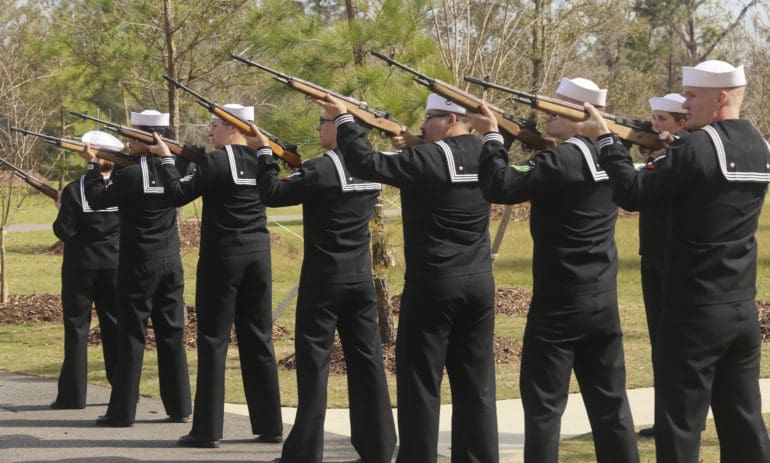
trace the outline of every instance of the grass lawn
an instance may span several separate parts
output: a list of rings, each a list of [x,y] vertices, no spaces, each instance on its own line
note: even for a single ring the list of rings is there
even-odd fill
[[[632,217],[618,220],[616,236],[619,253],[618,293],[627,367],[628,388],[651,387],[652,379],[648,339],[639,279],[637,219]],[[0,326],[0,368],[10,371],[53,378],[57,377],[62,357],[62,333],[59,324],[32,324],[19,326]],[[9,233],[6,237],[9,288],[12,294],[59,293],[61,257],[41,252],[56,240],[51,231],[39,232]],[[300,221],[275,219],[269,225],[275,235],[272,258],[274,306],[278,304],[298,281],[302,251],[302,230]],[[531,241],[528,223],[510,223],[494,269],[497,287],[531,287]],[[759,232],[758,300],[770,300],[770,213],[764,212],[761,218]],[[390,287],[393,294],[401,293],[403,266],[400,220],[392,217],[388,222],[388,231],[397,261],[390,274]],[[55,217],[52,202],[45,198],[28,203],[12,223],[47,223]],[[500,399],[518,398],[518,363],[497,366],[497,394]],[[231,349],[228,355],[226,401],[235,403],[244,402],[237,349]],[[593,459],[593,445],[589,436],[562,443],[563,461],[589,461]],[[141,388],[142,395],[158,397],[157,364],[155,351],[146,352]],[[525,318],[511,316],[497,316],[496,334],[521,342]],[[347,407],[345,376],[332,375],[329,381],[329,407]],[[190,305],[194,301],[196,249],[183,251],[186,276],[185,300]],[[297,405],[295,371],[279,370],[283,404],[287,406]],[[106,386],[100,349],[92,346],[89,350],[89,381]],[[277,356],[281,358],[293,353],[293,340],[289,335],[277,339],[275,345]],[[294,307],[292,302],[275,323],[293,332]],[[770,344],[763,348],[761,377],[770,377]],[[640,449],[644,455],[642,461],[654,461],[651,441],[640,441]],[[714,426],[710,424],[704,438],[704,447],[713,451],[715,447]],[[275,217],[301,213],[301,207],[269,211]],[[188,354],[193,388],[196,368],[196,353],[191,350]],[[194,217],[200,212],[199,205],[185,207],[185,217]],[[442,401],[446,403],[452,400],[448,385],[445,380],[442,389]],[[704,461],[717,461],[716,453],[704,454]],[[395,403],[395,380],[390,376],[391,395]],[[493,221],[491,233],[493,237],[499,223]],[[572,393],[579,390],[573,378]]]

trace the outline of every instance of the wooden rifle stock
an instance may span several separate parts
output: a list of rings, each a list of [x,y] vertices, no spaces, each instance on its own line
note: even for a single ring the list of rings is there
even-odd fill
[[[229,124],[233,126],[246,135],[251,136],[255,136],[248,122],[231,113],[225,108],[207,99],[201,95],[165,74],[163,78],[194,96],[199,104],[207,109],[211,113]],[[301,155],[298,153],[296,145],[290,144],[281,140],[263,129],[259,128],[259,131],[268,138],[270,147],[274,154],[292,168],[300,167],[302,163]]]
[[[126,166],[137,163],[140,157],[130,155],[111,149],[94,146],[90,146],[97,158],[105,160],[121,166]],[[42,139],[47,142],[67,150],[78,152],[82,152],[85,143],[78,140],[55,137],[22,129],[11,127],[11,130],[25,134],[35,136]]]
[[[56,188],[24,171],[2,158],[0,158],[0,162],[10,168],[16,176],[22,179],[28,184],[39,191],[55,201],[58,199],[59,192]]]
[[[511,94],[511,100],[520,103],[526,104],[535,109],[550,114],[554,114],[576,122],[584,121],[590,117],[582,106],[557,99],[531,94],[496,84],[470,76],[465,76],[466,81],[488,88],[493,88]],[[658,132],[653,129],[651,122],[645,121],[632,120],[600,111],[601,115],[605,120],[609,129],[622,139],[648,149],[660,149],[666,146],[659,138]]]
[[[385,61],[390,65],[393,65],[414,75],[416,82],[428,88],[437,94],[455,103],[473,113],[481,113],[480,106],[484,100],[438,79],[426,75],[383,54],[372,50],[373,55]],[[550,146],[537,130],[531,122],[516,117],[494,105],[486,103],[495,116],[501,131],[519,140],[531,149],[541,150]]]
[[[275,80],[284,84],[296,91],[305,95],[310,98],[322,100],[327,93],[342,101],[348,111],[357,119],[370,127],[378,129],[388,136],[395,136],[400,135],[402,128],[399,123],[391,119],[389,112],[370,108],[367,103],[345,95],[340,94],[309,81],[303,80],[280,72],[246,58],[233,54],[232,57],[236,60],[274,75]]]
[[[82,118],[98,122],[104,126],[104,128],[126,138],[139,142],[145,146],[139,154],[145,155],[150,154],[149,150],[145,145],[151,145],[155,143],[152,133],[136,128],[113,123],[96,118],[87,114],[69,110],[69,113]],[[164,137],[160,139],[168,145],[169,149],[172,153],[192,162],[199,162],[205,154],[205,149],[198,146],[187,145],[179,141]]]

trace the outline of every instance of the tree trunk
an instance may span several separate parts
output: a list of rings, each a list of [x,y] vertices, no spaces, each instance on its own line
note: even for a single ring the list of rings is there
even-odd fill
[[[382,344],[391,344],[395,342],[396,334],[393,316],[393,310],[390,301],[388,282],[388,272],[391,260],[385,227],[385,213],[382,193],[380,193],[375,208],[372,226],[372,251],[374,280],[378,301],[378,318]]]
[[[348,23],[353,24],[356,19],[357,13],[357,4],[356,0],[345,0],[346,10],[346,16]],[[354,63],[356,65],[361,65],[364,63],[366,52],[363,45],[360,41],[353,46]]]
[[[0,299],[4,304],[8,302],[9,298],[7,281],[6,266],[6,253],[5,244],[6,230],[4,226],[0,226]]]
[[[166,70],[168,75],[175,79],[179,78],[176,67],[176,46],[174,38],[174,29],[175,27],[171,2],[173,0],[163,0],[164,21],[166,54]],[[170,125],[176,132],[176,126],[180,116],[179,111],[178,98],[175,85],[168,83],[168,101],[170,117]]]

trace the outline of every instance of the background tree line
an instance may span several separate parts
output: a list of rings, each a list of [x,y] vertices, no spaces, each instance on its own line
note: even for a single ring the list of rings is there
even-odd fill
[[[711,58],[747,65],[749,82],[744,117],[751,119],[763,133],[770,133],[770,120],[765,109],[770,91],[770,59],[767,48],[770,9],[764,0],[449,0],[38,0],[2,0],[0,11],[0,157],[64,183],[82,173],[82,164],[75,153],[63,153],[9,131],[9,126],[20,126],[52,134],[78,136],[96,126],[67,115],[66,109],[82,111],[119,123],[127,123],[129,112],[150,108],[169,112],[180,139],[188,143],[207,144],[208,113],[191,99],[166,83],[161,76],[168,74],[219,103],[235,102],[255,105],[258,125],[285,140],[297,144],[306,159],[322,154],[315,130],[319,109],[265,74],[230,59],[231,53],[242,54],[280,71],[312,81],[390,112],[394,118],[415,131],[420,121],[427,90],[413,83],[407,74],[389,68],[368,53],[372,49],[394,54],[395,59],[485,98],[522,117],[538,118],[529,109],[506,101],[505,96],[467,87],[463,75],[483,76],[504,85],[541,94],[551,95],[561,77],[586,77],[609,89],[608,111],[634,118],[649,119],[648,97],[680,90],[680,67]],[[27,190],[10,188],[11,176],[4,176],[5,188],[0,188],[0,227],[4,230]],[[372,142],[387,148],[387,141],[372,136]],[[387,266],[386,248],[377,260]]]

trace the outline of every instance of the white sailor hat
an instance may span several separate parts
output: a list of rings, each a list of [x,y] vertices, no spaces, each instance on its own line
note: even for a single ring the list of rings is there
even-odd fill
[[[677,93],[669,93],[662,97],[653,97],[649,99],[650,108],[654,111],[664,111],[672,113],[684,113],[688,112],[682,106],[685,100],[685,97]]]
[[[727,88],[737,87],[746,85],[746,81],[743,66],[735,67],[726,62],[717,60],[709,60],[698,64],[694,67],[682,67],[682,85],[688,87]]]
[[[118,139],[109,133],[95,130],[84,133],[81,137],[81,140],[97,147],[115,150],[122,150],[124,147],[123,143]]]
[[[573,78],[575,79],[562,78],[556,92],[557,95],[567,97],[582,102],[588,102],[595,106],[602,107],[606,105],[606,101],[607,89],[600,89],[593,81],[582,78]]]
[[[222,107],[232,114],[238,117],[243,120],[251,122],[255,121],[254,114],[254,106],[242,106],[244,105],[230,103],[222,105]],[[211,119],[220,119],[212,113]]]
[[[131,112],[130,117],[130,123],[133,125],[155,127],[165,127],[169,126],[169,113],[161,113],[156,110],[145,110],[139,113]]]
[[[466,110],[465,108],[442,96],[433,93],[428,96],[426,106],[426,111],[431,110],[438,110],[456,113],[461,114],[465,114]]]

